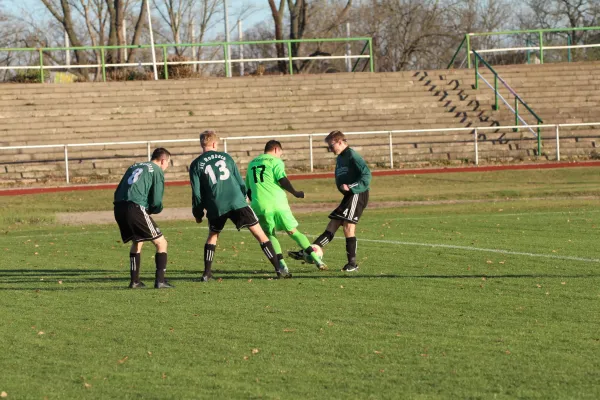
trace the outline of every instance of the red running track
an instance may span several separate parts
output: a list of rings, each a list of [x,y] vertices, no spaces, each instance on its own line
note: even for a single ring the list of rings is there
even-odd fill
[[[483,172],[510,170],[551,169],[581,167],[600,167],[600,161],[592,161],[588,162],[574,162],[554,163],[532,164],[508,165],[474,167],[456,167],[434,168],[411,169],[395,170],[373,171],[373,176],[411,175],[441,173]],[[0,189],[0,196],[10,196],[32,194],[63,192],[96,190],[115,189],[117,184],[113,183],[111,184],[96,184],[50,187],[19,188],[11,189]],[[329,173],[316,173],[292,175],[288,176],[291,180],[329,178],[333,178],[333,172]],[[166,186],[177,186],[188,185],[189,181],[172,181],[166,182]]]

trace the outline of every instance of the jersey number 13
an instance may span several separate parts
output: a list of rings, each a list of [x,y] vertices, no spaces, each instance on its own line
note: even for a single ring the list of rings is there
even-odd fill
[[[230,172],[227,167],[225,161],[221,160],[217,162],[216,161],[215,165],[218,169],[219,175],[218,180],[227,180],[230,176]],[[207,165],[205,168],[205,174],[209,175],[212,185],[217,184],[217,178],[215,173],[213,170],[211,165]]]

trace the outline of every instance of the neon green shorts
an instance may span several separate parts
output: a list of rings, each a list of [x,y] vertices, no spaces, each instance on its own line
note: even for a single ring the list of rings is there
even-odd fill
[[[268,211],[263,214],[257,214],[260,225],[266,234],[274,235],[276,231],[293,231],[298,225],[298,223],[290,210],[275,210],[271,211]]]

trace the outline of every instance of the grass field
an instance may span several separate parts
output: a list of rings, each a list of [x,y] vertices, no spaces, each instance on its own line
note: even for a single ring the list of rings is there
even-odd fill
[[[110,210],[112,190],[0,198],[1,243],[0,274],[0,301],[2,324],[0,330],[0,390],[9,398],[282,398],[529,398],[552,399],[600,397],[600,261],[598,250],[600,184],[596,168],[451,174],[375,178],[370,201],[429,200],[432,204],[367,210],[358,228],[360,271],[345,275],[339,271],[345,260],[344,240],[335,239],[324,251],[330,270],[322,273],[310,265],[289,261],[294,279],[274,281],[268,263],[248,232],[224,231],[213,268],[220,281],[198,282],[202,269],[202,252],[207,227],[187,221],[165,221],[160,224],[169,242],[168,278],[178,287],[172,290],[128,290],[128,247],[120,242],[115,225],[62,226],[53,221],[55,212]],[[308,201],[335,201],[329,180],[293,182],[308,193]],[[323,232],[328,210],[297,216],[303,231],[313,236]],[[167,188],[166,207],[189,206],[189,188]],[[153,280],[153,249],[146,247],[142,256],[142,275],[148,284]],[[281,238],[284,249],[294,249],[291,239]],[[462,200],[452,204],[435,204],[441,200]]]

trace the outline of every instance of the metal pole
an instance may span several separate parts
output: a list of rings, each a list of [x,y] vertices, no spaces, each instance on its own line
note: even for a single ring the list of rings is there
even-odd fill
[[[471,47],[470,38],[470,34],[466,34],[467,55],[467,61],[468,67],[470,70],[471,66]]]
[[[346,56],[347,56],[346,60],[346,64],[347,72],[352,72],[351,59],[349,58],[351,55],[351,43],[348,41],[346,44]],[[350,22],[346,22],[346,32],[347,38],[350,38]]]
[[[66,177],[66,183],[68,184],[70,183],[69,174],[68,154],[68,147],[66,144],[64,147],[65,169]]]
[[[195,23],[192,20],[191,25],[191,39],[193,44],[196,44]],[[192,49],[192,57],[193,61],[197,61],[198,54],[198,50],[197,46],[193,46]],[[193,64],[193,71],[197,73],[198,71],[198,64]]]
[[[572,56],[571,49],[569,46],[568,51],[568,62],[571,62],[572,60]],[[572,42],[570,34],[567,34],[567,45],[570,46],[571,46]]]
[[[151,158],[151,145],[149,140],[147,143],[147,153],[148,159],[150,162]]]
[[[478,87],[478,67],[479,61],[478,63],[478,59],[476,56],[475,61],[475,88],[477,91]]]
[[[313,172],[314,170],[314,163],[313,144],[313,134],[309,135],[309,149],[310,167],[310,171]]]
[[[102,74],[103,82],[106,82],[106,70],[105,53],[105,49],[103,46],[101,49],[101,56]]]
[[[66,65],[69,66],[70,66],[71,61],[69,48],[70,46],[69,38],[67,33],[65,30],[64,35],[64,44],[67,49],[65,51],[65,55]]]
[[[478,148],[478,130],[476,127],[474,130],[474,142],[475,160],[475,164],[478,165],[479,165]]]
[[[496,74],[494,74],[494,85],[495,97],[495,101],[494,110],[498,110],[499,108],[498,99],[499,95],[498,88],[498,75]]]
[[[242,20],[238,20],[238,33],[239,41],[241,42],[243,41],[243,37]],[[239,57],[242,61],[244,57],[244,46],[240,44],[239,49]],[[244,76],[245,71],[244,70],[244,64],[245,63],[241,62],[239,63],[240,67],[240,76]]]
[[[556,147],[557,161],[560,161],[560,151],[559,132],[559,125],[557,124],[555,128],[556,134]]]
[[[41,47],[39,50],[39,54],[40,72],[40,83],[44,83],[44,70],[43,65],[44,67],[43,54],[43,50]]]
[[[163,52],[162,50],[163,55],[164,73],[164,79],[167,80],[168,80],[168,60],[167,49],[166,45],[163,45]]]
[[[158,77],[156,61],[155,47],[153,33],[151,18],[150,7],[150,0],[147,0],[146,3],[148,17],[148,21],[151,44],[152,58],[153,65],[154,79],[158,81]]]
[[[292,48],[291,41],[288,41],[287,43],[288,57],[289,63],[288,61],[289,67],[289,74],[292,75],[293,75],[293,63]]]
[[[126,23],[127,23],[126,19],[123,19],[122,32],[124,40],[124,44],[128,43],[127,42],[127,28]],[[127,48],[123,48],[123,58],[124,62],[127,62],[128,61],[128,57]]]
[[[370,37],[368,42],[369,48],[369,53],[370,57],[369,58],[370,72],[372,72],[373,74],[375,66],[374,65],[374,61],[373,56],[374,58],[373,51],[373,39],[371,38]]]
[[[515,126],[518,126],[519,124],[519,112],[518,107],[519,109],[519,103],[518,98],[515,97],[515,108],[514,106],[515,114]],[[518,132],[518,128],[513,128],[513,132]]]
[[[226,42],[225,47],[227,63],[226,74],[227,77],[231,77],[231,60],[230,62],[231,56],[229,43],[230,41],[229,29],[228,10],[228,0],[223,0],[224,11],[225,27],[225,40]]]
[[[540,60],[540,64],[542,64],[544,63],[543,46],[543,32],[541,31],[539,31],[539,42]]]
[[[393,144],[392,137],[392,133],[390,130],[389,135],[389,147],[390,165],[390,169],[392,169],[394,168],[393,151]]]
[[[224,147],[224,152],[227,153],[227,139],[225,138],[223,139]]]

